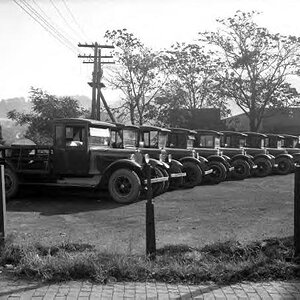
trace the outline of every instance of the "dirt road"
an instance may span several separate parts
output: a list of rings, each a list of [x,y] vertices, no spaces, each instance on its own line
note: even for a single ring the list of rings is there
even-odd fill
[[[278,237],[289,236],[293,234],[293,202],[294,174],[284,176],[271,176],[264,178],[253,178],[242,181],[230,181],[215,185],[200,186],[192,189],[178,190],[166,193],[155,199],[155,209],[157,244],[158,248],[167,244],[187,244],[191,246],[202,246],[213,242],[234,239],[244,242],[271,237]],[[7,233],[14,237],[15,242],[25,243],[33,241],[38,241],[48,244],[53,244],[65,241],[88,243],[93,244],[102,249],[112,251],[133,253],[145,251],[145,200],[130,205],[122,206],[109,201],[106,196],[80,190],[62,191],[47,189],[40,191],[35,191],[31,189],[25,191],[19,198],[7,203]]]

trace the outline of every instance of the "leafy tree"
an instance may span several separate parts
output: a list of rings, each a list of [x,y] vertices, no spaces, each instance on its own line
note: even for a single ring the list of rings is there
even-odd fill
[[[253,17],[259,13],[254,11],[248,13],[237,11],[234,16],[226,19],[218,19],[217,22],[221,25],[221,29],[214,32],[208,32],[200,33],[200,41],[204,42],[210,47],[211,57],[217,58],[222,68],[218,75],[222,97],[232,100],[242,109],[249,119],[250,126],[250,130],[257,131],[264,116],[265,110],[270,107],[280,107],[293,105],[297,104],[298,92],[287,82],[287,78],[292,75],[299,74],[299,46],[300,38],[278,34],[272,34],[265,28],[259,26],[255,22]]]
[[[52,143],[52,121],[57,118],[67,118],[74,117],[74,118],[82,116],[88,112],[79,106],[78,101],[69,97],[59,97],[50,94],[37,88],[31,88],[29,98],[32,104],[32,111],[29,113],[22,113],[12,110],[7,113],[8,118],[13,120],[20,125],[28,124],[28,127],[25,136],[38,144],[48,144]]]
[[[142,124],[147,120],[152,118],[151,113],[155,98],[164,83],[160,75],[161,67],[160,55],[148,48],[137,38],[131,33],[130,33],[125,29],[119,30],[107,31],[105,35],[106,39],[112,43],[115,47],[115,52],[114,54],[119,65],[109,80],[109,81],[113,88],[120,90],[124,95],[121,106],[117,110],[119,114],[119,118],[125,118],[129,115],[130,120],[132,124]]]
[[[211,60],[210,55],[204,52],[204,48],[196,44],[178,44],[173,45],[171,50],[166,52],[164,59],[169,80],[164,91],[164,95],[158,99],[158,104],[163,104],[166,109],[177,108],[189,109],[190,110],[205,108],[220,108],[223,115],[227,115],[229,111],[223,98],[219,97],[218,83],[215,79],[215,75],[219,67],[217,61]]]

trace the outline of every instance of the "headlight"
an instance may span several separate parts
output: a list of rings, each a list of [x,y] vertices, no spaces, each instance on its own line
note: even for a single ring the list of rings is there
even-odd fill
[[[193,148],[192,153],[192,157],[196,158],[197,154],[196,156],[196,152]]]
[[[168,154],[168,162],[170,163],[172,160],[172,154]]]
[[[164,161],[164,158],[162,153],[160,153],[159,157],[159,161],[162,162]]]
[[[150,160],[150,158],[149,154],[145,154],[144,157],[146,163],[148,164]]]
[[[132,154],[131,153],[130,159],[141,165],[143,161],[143,158],[141,153],[140,152],[136,152]]]

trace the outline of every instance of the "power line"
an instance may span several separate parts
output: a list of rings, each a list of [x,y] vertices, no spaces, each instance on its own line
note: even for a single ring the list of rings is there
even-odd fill
[[[50,18],[44,13],[46,16],[46,18],[45,18],[34,8],[26,1],[28,0],[21,0],[25,5],[33,13],[48,27],[56,34],[67,43],[72,47],[77,50],[77,49],[78,48],[74,47],[74,43],[71,41],[60,32],[60,30],[55,28],[50,22]],[[41,7],[40,10],[42,10]]]
[[[89,39],[88,38],[84,31],[80,25],[77,21],[68,5],[66,0],[62,0],[62,1],[64,4],[71,17],[79,29],[80,31],[83,35],[85,39]]]
[[[41,18],[37,17],[34,16],[30,11],[26,5],[27,9],[20,3],[15,0],[13,0],[20,8],[34,20],[42,27],[53,37],[62,44],[68,48],[68,49],[77,54],[79,52],[74,50],[73,45],[71,46],[67,43],[59,36],[54,32],[52,31],[54,30],[49,29],[49,26],[43,20],[41,23]]]
[[[58,14],[67,26],[75,35],[77,39],[81,39],[81,37],[79,33],[75,30],[73,28],[69,23],[62,13],[61,12],[60,10],[53,0],[50,0],[50,1],[52,5],[55,9]]]

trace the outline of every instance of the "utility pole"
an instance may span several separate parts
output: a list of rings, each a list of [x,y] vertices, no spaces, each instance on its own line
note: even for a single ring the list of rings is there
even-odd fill
[[[91,44],[78,44],[78,47],[82,47],[91,48],[94,50],[94,55],[78,55],[79,58],[89,59],[82,62],[87,63],[93,64],[92,82],[87,83],[92,87],[92,94],[91,117],[92,119],[101,120],[100,113],[100,99],[102,99],[104,105],[108,111],[109,114],[113,122],[114,120],[113,116],[110,112],[106,102],[104,103],[105,100],[101,91],[101,87],[105,87],[101,81],[103,73],[102,66],[104,64],[114,64],[114,62],[108,61],[102,61],[102,58],[113,58],[111,55],[107,56],[101,56],[102,49],[112,49],[115,47],[111,45],[101,45],[97,43]]]

